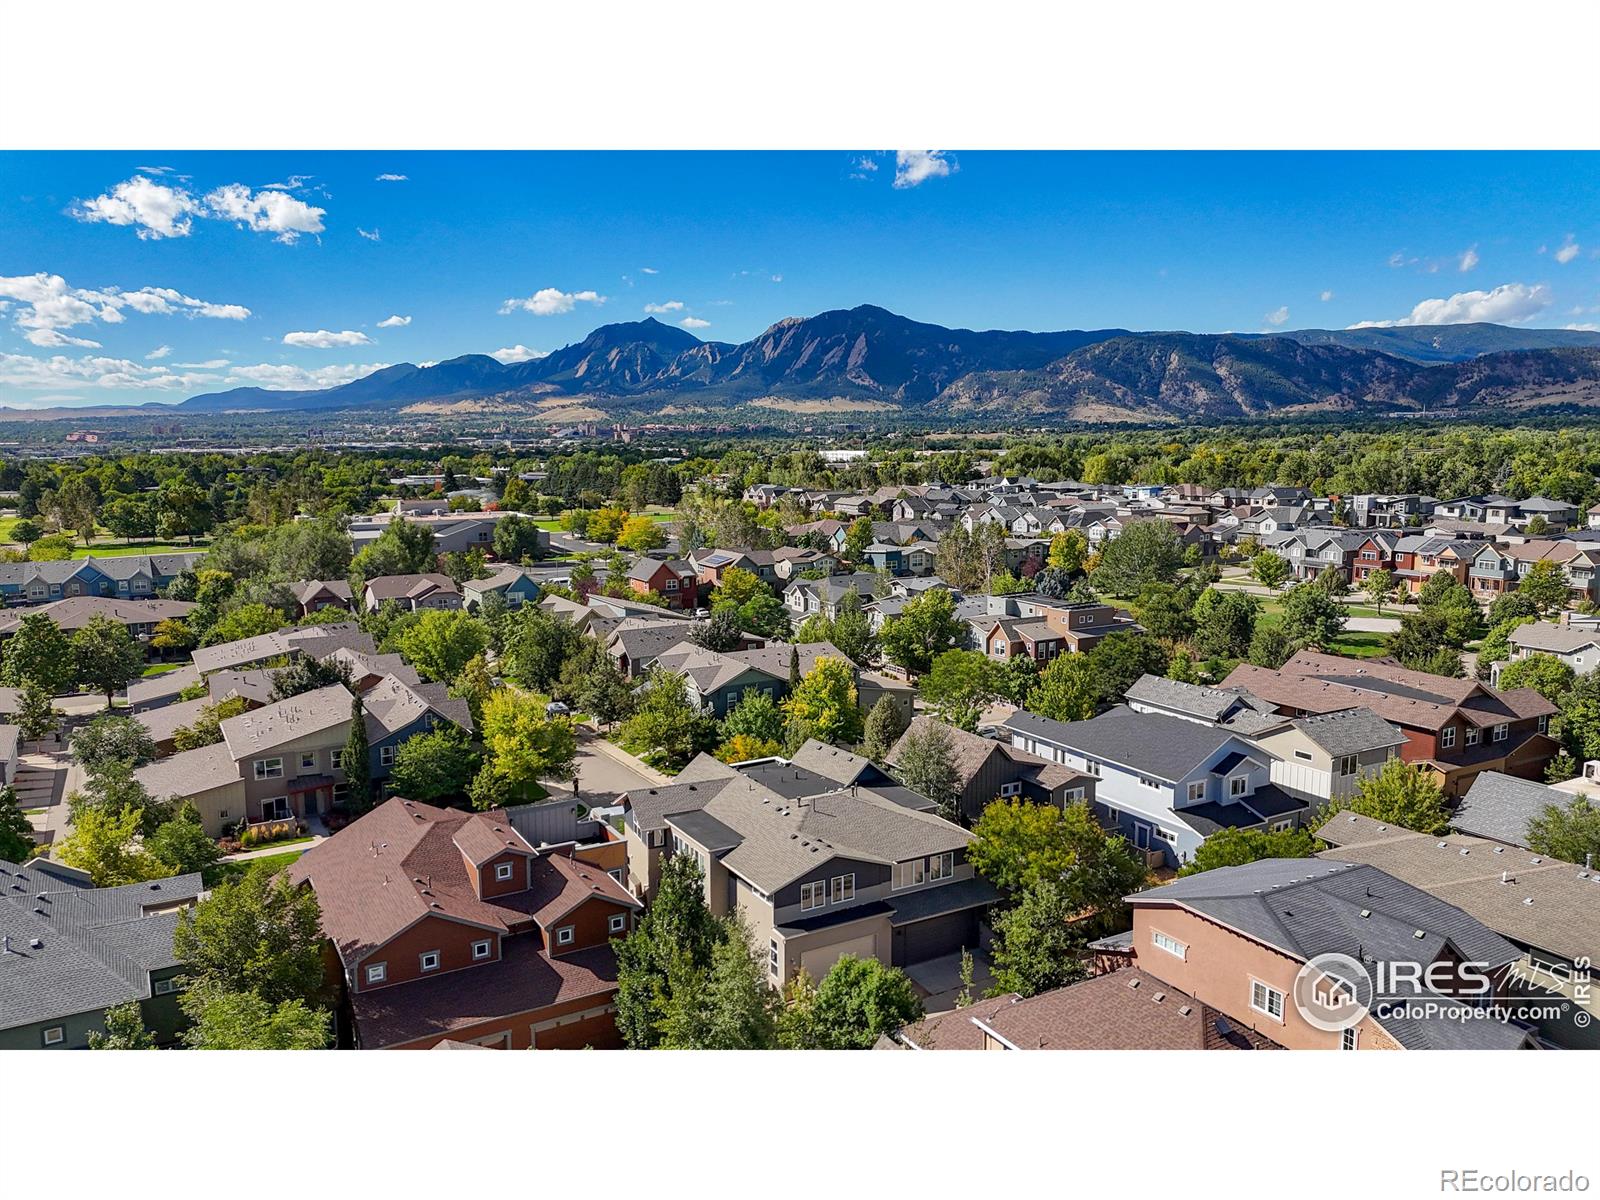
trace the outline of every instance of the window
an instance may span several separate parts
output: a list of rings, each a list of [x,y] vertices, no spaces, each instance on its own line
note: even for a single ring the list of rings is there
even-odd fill
[[[1339,758],[1338,763],[1338,775],[1343,776],[1353,775],[1357,772],[1358,764],[1358,755],[1346,755]]]
[[[43,1032],[43,1044],[48,1046],[61,1044],[64,1040],[64,1027],[60,1026],[46,1028]]]
[[[1139,780],[1140,785],[1146,788],[1154,790],[1159,788],[1159,784],[1155,779],[1140,775]]]
[[[1541,715],[1538,719],[1538,723],[1537,727],[1540,734],[1544,734],[1548,732],[1548,723],[1549,719],[1547,715]]]
[[[928,877],[930,881],[950,878],[953,874],[954,866],[954,852],[948,852],[929,858],[929,870]]]
[[[624,872],[623,868],[614,868],[607,871],[608,876],[621,885],[624,881]]]
[[[575,939],[575,932],[573,926],[568,926],[556,929],[556,944],[564,946],[572,944]]]
[[[385,982],[387,977],[386,963],[369,964],[366,968],[366,981],[368,985]]]
[[[1475,727],[1466,728],[1465,737],[1465,745],[1470,747],[1478,744],[1480,737],[1480,731]]]
[[[315,751],[303,752],[300,756],[300,768],[303,770],[314,770],[317,765]]]
[[[1159,931],[1152,931],[1152,944],[1157,947],[1181,959],[1186,959],[1187,945]]]
[[[271,778],[280,778],[283,774],[283,760],[279,758],[256,760],[254,767],[254,776],[257,781]]]
[[[621,933],[626,932],[627,924],[627,914],[614,914],[609,917],[608,924],[608,929],[610,933]]]
[[[1346,1051],[1352,1051],[1357,1049],[1358,1033],[1358,1029],[1353,1027],[1342,1030],[1341,1035],[1341,1050]]]
[[[396,748],[394,745],[386,745],[379,748],[379,761],[381,766],[392,766],[395,760]]]
[[[472,943],[472,958],[476,961],[490,958],[492,953],[492,942],[489,938]]]
[[[440,952],[436,950],[421,953],[420,958],[420,969],[424,972],[436,970],[440,967],[441,959]]]
[[[855,873],[851,873],[834,877],[831,881],[831,902],[836,905],[854,899],[855,881]]]
[[[1248,777],[1242,775],[1230,777],[1229,782],[1229,791],[1230,797],[1239,797],[1245,795],[1248,789]]]
[[[779,955],[777,940],[773,939],[769,943],[769,973],[775,976],[779,974]]]
[[[1493,730],[1493,741],[1497,743],[1507,740],[1509,729],[1508,724],[1503,723],[1495,726]]]
[[[1085,797],[1085,790],[1081,787],[1077,787],[1068,790],[1065,794],[1066,800],[1070,802],[1083,800]]]
[[[495,870],[495,877],[497,881],[506,881],[512,879],[514,868],[514,864],[508,862],[497,864]]]
[[[670,592],[678,590],[678,581],[674,578],[669,578],[665,581],[664,590]]]
[[[1021,791],[1021,782],[1011,782],[1000,785],[999,794],[1002,797],[1017,796]]]
[[[1456,728],[1453,724],[1443,728],[1440,735],[1440,747],[1443,749],[1449,749],[1454,747],[1456,743]]]
[[[1187,798],[1190,803],[1199,802],[1205,800],[1206,790],[1206,785],[1204,781],[1196,781],[1188,784],[1187,789]]]
[[[1298,749],[1293,752],[1295,758],[1307,761],[1311,761],[1314,757],[1311,753]]]
[[[153,981],[152,990],[154,995],[166,995],[178,993],[183,990],[182,980],[178,978],[172,978]]]
[[[827,885],[822,880],[801,885],[801,911],[809,911],[824,907],[827,901]]]
[[[291,814],[287,796],[278,796],[262,801],[262,819],[268,821],[276,821],[287,820]]]
[[[1085,759],[1085,769],[1088,774],[1097,778],[1101,776],[1101,764],[1093,760]]]
[[[917,859],[907,862],[896,864],[892,888],[897,889],[918,886],[924,882],[926,873],[925,860],[921,859]]]
[[[1252,980],[1251,991],[1251,1007],[1277,1020],[1283,1020],[1284,993],[1259,981]]]

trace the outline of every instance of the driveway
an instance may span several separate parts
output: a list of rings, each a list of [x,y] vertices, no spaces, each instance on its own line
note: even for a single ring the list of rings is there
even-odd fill
[[[963,986],[960,976],[961,955],[957,953],[904,968],[928,1014],[952,1011],[957,1007],[957,998]],[[971,991],[972,1000],[980,999],[993,981],[987,954],[979,949],[973,949],[973,983]]]

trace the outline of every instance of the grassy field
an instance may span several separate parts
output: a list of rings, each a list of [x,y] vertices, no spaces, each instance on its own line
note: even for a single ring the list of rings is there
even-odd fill
[[[78,546],[72,553],[72,558],[84,558],[92,555],[104,557],[170,553],[203,552],[208,548],[203,541],[193,545],[143,541],[127,542],[96,542],[88,547]]]
[[[156,664],[146,667],[142,673],[142,677],[147,678],[159,676],[182,668],[188,664],[179,662]]]
[[[205,870],[203,882],[209,889],[221,883],[235,881],[253,867],[261,866],[269,872],[276,872],[291,864],[304,852],[303,848],[279,854],[244,860],[222,862]]]

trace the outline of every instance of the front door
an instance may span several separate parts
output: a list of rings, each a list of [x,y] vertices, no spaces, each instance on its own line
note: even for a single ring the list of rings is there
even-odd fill
[[[1150,845],[1151,826],[1143,823],[1135,823],[1134,830],[1136,848],[1148,849]]]
[[[318,815],[321,811],[321,788],[306,793],[303,797],[304,815],[309,818]]]

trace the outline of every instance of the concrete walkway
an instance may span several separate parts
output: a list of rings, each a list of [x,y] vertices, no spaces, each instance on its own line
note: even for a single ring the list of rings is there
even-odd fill
[[[324,836],[313,834],[309,841],[298,841],[288,844],[270,845],[247,851],[224,855],[221,861],[228,862],[235,862],[268,857],[293,852],[303,852],[325,840]]]

